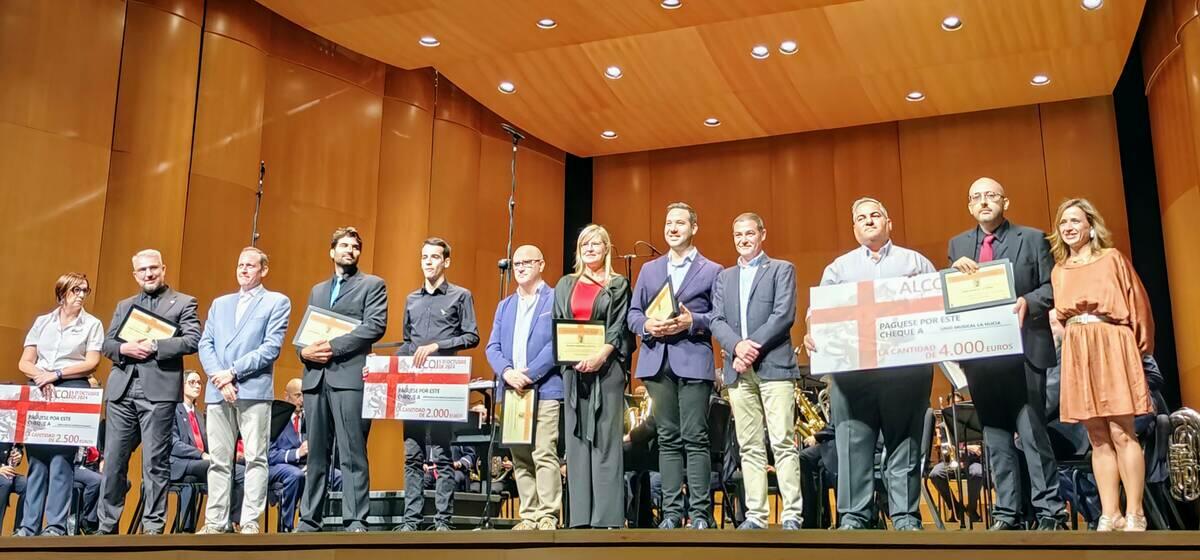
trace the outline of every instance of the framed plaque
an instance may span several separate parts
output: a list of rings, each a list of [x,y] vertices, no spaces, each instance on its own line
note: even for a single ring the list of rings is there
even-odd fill
[[[650,303],[645,310],[645,316],[654,319],[661,321],[665,321],[671,319],[679,314],[679,308],[678,303],[674,295],[674,290],[669,277],[662,287]]]
[[[554,319],[553,324],[553,333],[554,355],[556,364],[561,365],[571,366],[598,353],[606,343],[605,323],[601,321],[565,319]]]
[[[1007,258],[979,264],[979,270],[971,274],[966,274],[953,269],[944,270],[940,272],[945,309],[945,313],[955,313],[1015,303],[1017,299],[1015,291],[1012,263]]]
[[[296,347],[303,348],[313,343],[323,340],[327,341],[350,332],[362,322],[359,320],[330,311],[309,305],[300,324],[293,342]]]
[[[143,340],[160,340],[173,337],[179,332],[179,326],[173,322],[164,318],[145,308],[135,304],[123,320],[118,330],[117,339],[122,342],[135,342]]]
[[[522,392],[510,387],[505,387],[504,398],[501,414],[501,446],[526,445],[534,445],[538,400],[536,387],[531,386]]]

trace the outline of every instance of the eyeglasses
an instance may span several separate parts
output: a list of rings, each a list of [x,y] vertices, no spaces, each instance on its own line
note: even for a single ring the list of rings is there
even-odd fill
[[[1005,198],[1004,194],[991,191],[986,192],[969,194],[969,203],[979,203],[982,199],[986,198],[987,201],[992,202],[997,202]]]
[[[81,287],[77,286],[70,290],[72,294],[83,296],[86,296],[91,293],[90,289],[85,287]]]
[[[590,241],[581,244],[581,247],[590,249],[593,248],[603,248],[606,244],[602,241]]]
[[[201,385],[201,381],[197,380],[189,380],[185,382],[188,385]]]
[[[516,261],[512,263],[515,269],[520,269],[531,268],[543,262],[541,259],[533,259],[529,260]]]

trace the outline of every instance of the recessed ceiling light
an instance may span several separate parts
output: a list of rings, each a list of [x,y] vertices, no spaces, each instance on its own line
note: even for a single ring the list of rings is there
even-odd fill
[[[436,47],[440,45],[440,41],[436,37],[430,36],[424,36],[419,39],[419,45],[426,47]]]
[[[916,102],[923,101],[926,97],[924,93],[920,91],[912,91],[905,96],[906,100],[912,102]]]
[[[710,127],[715,127],[720,126],[721,122],[720,120],[714,117],[710,117],[704,120],[704,125]]]
[[[758,59],[764,59],[768,57],[770,53],[769,48],[765,45],[757,45],[752,48],[751,53],[753,58]]]
[[[618,79],[622,77],[623,73],[620,67],[614,65],[606,68],[604,73],[607,78],[612,79]]]
[[[498,88],[499,91],[506,94],[511,94],[515,92],[516,88],[515,84],[511,82],[507,81],[503,81],[499,83]]]
[[[1096,10],[1103,6],[1103,0],[1082,0],[1081,4],[1084,9],[1089,11]]]
[[[682,6],[682,0],[661,0],[660,6],[665,9],[676,9]]]
[[[617,132],[610,130],[605,130],[599,135],[604,139],[614,139],[618,137]]]
[[[780,43],[779,49],[782,54],[786,55],[790,55],[795,54],[798,50],[798,45],[796,41],[790,40],[785,40]]]
[[[557,26],[557,22],[553,19],[548,18],[544,18],[537,21],[537,26],[542,29],[552,29]]]
[[[955,31],[961,28],[963,24],[962,20],[957,16],[952,15],[944,18],[941,24],[942,28],[947,31]]]
[[[1030,81],[1031,85],[1038,86],[1044,86],[1050,83],[1051,80],[1049,76],[1042,74],[1037,74],[1032,77]]]

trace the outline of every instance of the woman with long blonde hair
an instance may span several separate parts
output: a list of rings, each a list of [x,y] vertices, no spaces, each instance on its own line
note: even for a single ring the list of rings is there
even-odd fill
[[[1097,530],[1145,531],[1147,522],[1142,506],[1145,475],[1143,454],[1134,430],[1134,416],[1154,411],[1142,365],[1142,356],[1153,351],[1154,327],[1147,294],[1130,261],[1113,246],[1110,233],[1097,209],[1085,198],[1065,200],[1057,209],[1054,232],[1048,236],[1056,263],[1051,275],[1057,320],[1066,325],[1062,343],[1060,415],[1063,422],[1083,422],[1092,446],[1092,464],[1103,509]],[[1123,515],[1120,509],[1120,490],[1123,482],[1127,500]]]
[[[575,253],[574,273],[563,277],[555,288],[553,318],[560,319],[603,321],[605,330],[605,344],[597,353],[570,366],[563,366],[565,425],[569,526],[576,528],[615,528],[623,526],[624,517],[622,436],[623,430],[624,392],[632,349],[632,334],[627,328],[625,319],[630,305],[630,287],[627,279],[613,271],[611,238],[603,226],[592,224],[584,228],[578,236]]]

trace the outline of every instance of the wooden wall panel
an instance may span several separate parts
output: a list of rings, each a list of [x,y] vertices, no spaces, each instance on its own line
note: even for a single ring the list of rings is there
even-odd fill
[[[616,254],[649,254],[645,248],[634,247],[637,240],[648,240],[656,229],[651,223],[661,223],[651,217],[652,211],[650,203],[651,185],[649,151],[594,158],[592,221],[605,226],[611,235]],[[613,262],[619,273],[627,274],[624,263]],[[634,264],[632,272],[636,272],[643,260],[639,259]],[[567,254],[574,256],[574,245],[566,249]],[[568,237],[574,242],[579,232],[575,231]],[[575,263],[570,261],[565,269],[571,269]]]
[[[837,238],[829,238],[830,242],[836,241],[836,246],[843,249],[853,247],[856,243],[852,228],[851,205],[858,199],[864,197],[876,198],[885,204],[892,215],[903,216],[906,207],[902,191],[901,168],[899,138],[899,123],[892,122],[837,130],[833,131],[835,144],[835,173]],[[902,245],[908,243],[904,220],[898,220],[893,227],[893,240]]]
[[[123,1],[84,1],[56,3],[0,1],[0,124],[0,207],[5,208],[0,234],[21,241],[0,245],[0,258],[9,263],[21,263],[22,273],[0,279],[0,292],[10,295],[0,299],[0,363],[5,365],[0,381],[16,381],[25,379],[15,368],[25,336],[35,316],[54,308],[53,284],[64,271],[87,273],[95,288],[106,190],[125,9]],[[104,316],[91,299],[87,303],[92,312]]]

